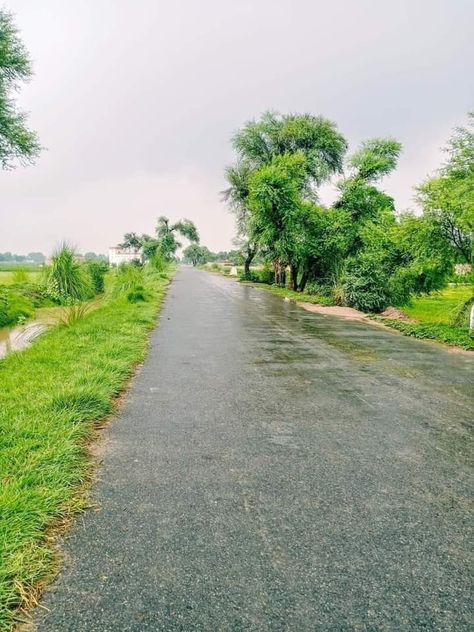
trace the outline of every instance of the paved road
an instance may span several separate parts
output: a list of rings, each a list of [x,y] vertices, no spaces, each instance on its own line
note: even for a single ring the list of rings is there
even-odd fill
[[[239,285],[224,278],[185,268],[171,286],[159,327],[153,334],[150,355],[135,381],[120,416],[108,429],[104,463],[94,495],[102,509],[85,513],[63,545],[69,563],[58,582],[47,593],[35,620],[41,632],[218,631],[472,630],[472,517],[468,505],[473,480],[469,452],[469,428],[473,414],[472,379],[473,359],[366,324],[312,314],[263,291]]]

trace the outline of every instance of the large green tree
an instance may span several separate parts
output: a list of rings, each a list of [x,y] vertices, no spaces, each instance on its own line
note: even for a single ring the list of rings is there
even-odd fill
[[[308,202],[317,199],[317,187],[336,173],[341,172],[347,143],[334,124],[326,119],[308,114],[281,115],[273,112],[267,112],[258,120],[247,123],[235,135],[232,142],[237,155],[237,162],[227,170],[226,176],[230,186],[224,194],[236,216],[239,235],[246,245],[246,272],[258,248],[274,261],[277,282],[284,283],[286,266],[291,265],[294,286],[302,258],[300,223],[309,211]]]
[[[418,189],[418,200],[423,209],[424,216],[438,231],[452,250],[455,259],[459,262],[473,264],[474,230],[474,111],[468,115],[468,122],[466,126],[456,128],[445,149],[448,159],[435,176],[426,180]]]
[[[17,108],[14,97],[21,84],[29,79],[32,74],[30,61],[25,48],[20,39],[11,14],[0,8],[0,163],[3,169],[13,168],[17,163],[24,164],[30,163],[39,155],[40,147],[37,135],[26,127],[26,114]]]

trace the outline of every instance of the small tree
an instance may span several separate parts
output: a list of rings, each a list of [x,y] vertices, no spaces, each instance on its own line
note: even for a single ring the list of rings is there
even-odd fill
[[[207,247],[195,243],[191,243],[183,252],[183,257],[186,262],[191,262],[194,267],[201,265],[208,262],[214,257]]]
[[[0,163],[3,169],[12,168],[16,163],[25,164],[33,162],[39,153],[40,147],[37,135],[26,127],[26,114],[17,109],[13,96],[23,82],[27,81],[32,75],[31,65],[27,52],[20,39],[11,14],[0,8]]]

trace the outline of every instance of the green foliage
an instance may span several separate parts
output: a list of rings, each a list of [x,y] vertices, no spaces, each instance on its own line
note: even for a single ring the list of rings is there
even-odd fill
[[[206,263],[212,259],[212,254],[207,247],[195,243],[191,243],[183,252],[184,261],[188,263],[192,263],[193,266],[202,265]]]
[[[66,326],[70,326],[74,325],[85,318],[97,305],[94,305],[89,302],[84,302],[80,303],[76,303],[68,305],[62,307],[61,312],[59,316],[59,324]]]
[[[261,269],[252,269],[247,272],[244,270],[239,273],[239,280],[243,281],[259,283],[270,285],[274,283],[275,277],[274,272],[269,266],[265,266]]]
[[[26,128],[26,114],[17,109],[13,96],[18,91],[20,84],[28,80],[32,73],[28,55],[20,39],[11,14],[0,8],[0,164],[4,169],[13,167],[17,162],[24,164],[32,162],[39,153],[40,148],[36,134]]]
[[[13,272],[12,278],[12,282],[15,284],[24,284],[28,282],[28,273],[25,268],[21,267],[17,267]]]
[[[398,320],[387,319],[383,318],[383,323],[401,332],[406,335],[421,339],[428,339],[435,340],[459,347],[468,350],[474,350],[474,338],[469,332],[468,327],[454,327],[450,325],[434,323],[422,324],[416,324],[408,323]]]
[[[122,264],[115,270],[115,274],[113,282],[113,296],[122,296],[126,295],[131,291],[138,287],[144,287],[145,279],[144,269],[141,267],[128,264]]]
[[[94,294],[99,294],[103,293],[105,288],[104,281],[105,275],[108,270],[108,266],[106,262],[100,261],[89,261],[87,264],[87,270],[91,278]]]
[[[0,286],[0,327],[14,325],[31,316],[34,310],[34,304],[29,298],[14,290],[13,289]]]
[[[349,305],[365,312],[380,312],[390,304],[390,297],[388,289],[388,278],[387,274],[382,272],[379,266],[380,262],[376,254],[371,253],[349,262],[347,268],[344,279],[343,287],[345,302]]]
[[[460,127],[455,130],[446,149],[448,159],[437,175],[425,181],[418,189],[418,200],[423,209],[424,215],[452,251],[452,256],[456,261],[469,263],[473,263],[474,230],[474,113],[470,112],[467,127]]]
[[[161,252],[154,252],[152,256],[150,257],[149,262],[153,269],[159,272],[163,272],[166,268],[168,264],[167,263],[164,258],[160,253]]]
[[[53,253],[51,267],[47,273],[47,290],[50,297],[56,302],[60,304],[68,304],[78,301],[82,301],[93,296],[94,292],[91,278],[87,271],[86,267],[77,262],[75,252],[72,247],[67,244],[64,244]]]
[[[363,142],[359,150],[353,154],[349,162],[351,167],[355,170],[357,177],[367,181],[373,181],[378,180],[392,172],[396,167],[399,155],[402,147],[400,143],[393,139],[376,138]]]
[[[137,285],[132,288],[127,294],[127,300],[132,303],[143,302],[141,301],[146,301],[148,297],[145,289],[143,286]]]

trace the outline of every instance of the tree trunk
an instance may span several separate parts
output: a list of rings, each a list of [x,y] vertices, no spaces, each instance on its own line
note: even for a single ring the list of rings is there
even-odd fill
[[[293,291],[297,291],[298,287],[298,280],[297,282],[298,274],[298,265],[294,264],[291,264],[291,288]]]
[[[309,272],[306,268],[303,272],[299,285],[298,290],[300,292],[304,292],[309,276]]]
[[[256,249],[253,249],[249,247],[247,249],[247,255],[244,261],[244,272],[246,276],[250,275],[250,266],[252,261],[255,256],[256,253]]]

